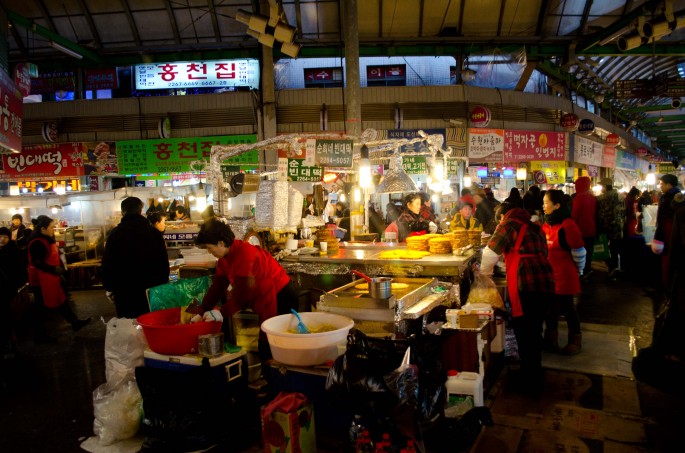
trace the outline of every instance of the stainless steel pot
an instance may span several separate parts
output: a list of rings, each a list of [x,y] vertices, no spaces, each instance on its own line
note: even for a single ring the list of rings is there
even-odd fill
[[[372,278],[366,275],[359,271],[353,270],[351,272],[356,275],[366,280],[369,286],[369,294],[372,298],[379,299],[385,299],[389,298],[392,294],[392,278],[388,277],[378,277]]]

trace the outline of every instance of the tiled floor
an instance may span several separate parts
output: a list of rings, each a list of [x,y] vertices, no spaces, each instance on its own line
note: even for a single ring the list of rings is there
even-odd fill
[[[481,434],[477,448],[479,452],[524,452],[563,451],[631,452],[638,451],[660,452],[683,451],[680,433],[685,425],[684,397],[671,395],[631,379],[630,364],[631,350],[650,344],[654,308],[659,300],[644,278],[623,275],[614,281],[607,281],[605,271],[598,265],[589,282],[584,283],[578,309],[584,324],[584,345],[582,353],[574,357],[545,355],[548,387],[540,401],[531,401],[505,391],[506,370],[492,388],[489,400],[496,425]],[[113,307],[99,290],[75,292],[76,310],[79,316],[92,316],[95,321],[75,335],[62,320],[56,317],[52,324],[58,337],[57,344],[34,344],[28,329],[32,322],[26,313],[19,327],[20,349],[17,357],[2,359],[0,398],[0,450],[4,453],[71,453],[81,451],[80,444],[93,435],[92,391],[105,381],[103,356],[105,325],[100,319],[109,320],[114,314]],[[261,451],[256,440],[254,446],[242,451]]]

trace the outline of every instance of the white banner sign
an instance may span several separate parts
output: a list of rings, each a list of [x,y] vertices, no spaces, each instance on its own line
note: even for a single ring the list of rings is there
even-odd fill
[[[474,128],[469,128],[468,133],[467,152],[470,160],[476,162],[502,162],[504,147],[504,129]]]
[[[255,59],[247,59],[243,60],[228,60],[196,61],[157,63],[135,65],[135,84],[137,90],[164,89],[242,87],[253,89],[259,89],[259,62]]]
[[[603,158],[604,145],[600,143],[575,135],[574,158],[574,162],[579,163],[598,166],[602,164]]]

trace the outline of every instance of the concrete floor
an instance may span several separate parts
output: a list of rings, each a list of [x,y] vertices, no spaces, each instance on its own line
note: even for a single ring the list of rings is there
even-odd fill
[[[74,291],[75,310],[79,317],[93,316],[93,322],[78,333],[72,333],[68,325],[58,317],[51,317],[51,326],[59,341],[55,344],[35,344],[31,337],[29,313],[24,313],[18,324],[19,351],[15,357],[3,358],[0,370],[0,427],[1,451],[7,453],[70,453],[83,451],[79,446],[82,441],[93,435],[92,391],[105,381],[103,353],[106,321],[115,315],[114,308],[105,297],[102,290]],[[647,274],[622,274],[615,280],[608,280],[605,268],[597,263],[594,273],[583,286],[583,293],[578,302],[578,309],[583,323],[631,328],[634,346],[640,348],[650,344],[655,309],[662,300]],[[646,441],[637,445],[640,451],[663,452],[684,451],[679,430],[684,426],[685,413],[682,409],[685,398],[681,395],[671,395],[644,384],[636,383],[641,418],[645,426]],[[536,445],[536,451],[555,451],[555,444],[551,441],[547,448]],[[260,451],[257,441],[254,447],[243,451]],[[517,452],[528,451],[522,446]]]

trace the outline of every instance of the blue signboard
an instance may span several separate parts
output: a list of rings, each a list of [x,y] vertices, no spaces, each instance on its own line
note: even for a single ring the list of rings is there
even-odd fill
[[[615,167],[622,169],[633,170],[637,169],[637,156],[626,151],[622,150],[617,150],[616,155],[616,163]]]

